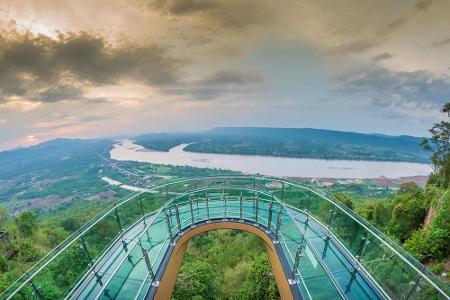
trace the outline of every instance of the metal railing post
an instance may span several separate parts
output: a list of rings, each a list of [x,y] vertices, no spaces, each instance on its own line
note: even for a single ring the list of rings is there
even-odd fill
[[[192,201],[191,194],[188,195],[189,199],[190,211],[191,216],[191,220],[192,226],[195,222],[193,210],[193,206]]]
[[[84,236],[80,236],[80,239],[81,247],[85,253],[85,254],[88,259],[89,265],[91,266],[93,265],[93,261],[91,256],[88,250],[85,239],[84,240]]]
[[[328,222],[328,229],[331,229],[332,227],[333,219],[334,221],[335,212],[334,208],[330,210],[329,209],[330,214],[330,218]]]
[[[284,202],[285,187],[285,183],[283,182],[281,182],[282,184],[281,199],[282,202]]]
[[[128,245],[125,240],[121,239],[122,246],[125,252],[128,252],[128,248],[127,245]]]
[[[272,198],[269,204],[268,213],[268,230],[271,230],[272,217],[273,201],[273,195]]]
[[[242,223],[243,219],[243,191],[241,190],[239,201],[240,201],[240,220]]]
[[[280,209],[277,216],[277,221],[275,233],[275,242],[278,243],[279,237],[279,232],[281,225],[282,219],[281,221],[282,217],[282,210]]]
[[[206,207],[207,219],[208,221],[206,222],[209,222],[210,217],[209,204],[209,198],[208,193],[206,193],[205,197]]]
[[[258,215],[259,205],[259,201],[258,194],[256,194],[257,196],[255,200],[255,225],[258,226]]]
[[[296,254],[295,255],[294,264],[291,275],[292,279],[291,283],[296,283],[295,275],[297,271],[299,265],[299,261],[302,256],[302,251],[304,246],[302,242],[301,244],[297,246]]]
[[[149,275],[150,275],[152,283],[154,281],[154,277],[155,277],[151,264],[148,254],[148,252],[142,245],[141,240],[138,241],[140,242],[138,242],[144,257],[145,262],[148,270]]]
[[[177,224],[178,229],[181,233],[181,224],[180,219],[179,210],[177,205],[175,205],[175,209]]]
[[[169,236],[171,241],[173,241],[173,238],[171,224],[169,215],[166,210],[165,208],[164,211],[163,209],[166,218],[166,222],[168,230]]]
[[[145,213],[142,201],[141,195],[139,195],[138,200],[141,212],[143,219],[144,226],[147,226],[146,222]]]
[[[360,261],[365,252],[365,250],[369,242],[368,236],[368,232],[366,231],[365,230],[365,235],[362,237],[358,251],[358,254],[356,256],[357,260]]]
[[[30,284],[32,288],[34,293],[38,299],[43,300],[44,300],[44,298],[39,290],[35,284],[34,284],[32,280],[30,280],[29,283]]]
[[[224,210],[224,214],[226,220],[227,217],[227,198],[225,194],[225,189],[223,189],[223,194]]]
[[[120,217],[117,206],[117,202],[115,202],[115,207],[114,211],[116,222],[121,232],[123,231],[122,223],[121,222]]]

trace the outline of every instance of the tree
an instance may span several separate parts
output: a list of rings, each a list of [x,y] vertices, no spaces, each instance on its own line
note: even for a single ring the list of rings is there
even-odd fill
[[[210,264],[204,261],[193,261],[191,262],[187,262],[182,265],[177,281],[177,284],[174,291],[173,296],[174,299],[214,299],[217,294],[217,286],[214,277],[214,271]]]
[[[15,221],[18,228],[21,234],[25,236],[30,236],[33,234],[37,227],[37,219],[36,215],[29,211],[25,211],[27,212],[22,212],[17,218]]]
[[[429,131],[431,134],[431,138],[423,140],[421,145],[426,151],[432,151],[431,160],[435,168],[435,172],[442,175],[443,181],[437,184],[447,187],[448,185],[448,179],[450,168],[450,162],[449,158],[450,148],[450,122],[446,121],[442,121],[438,123],[435,123]],[[450,118],[450,101],[442,107],[441,112],[447,113]]]
[[[447,114],[450,118],[450,102],[446,102],[448,103],[444,104],[440,111],[443,113],[447,113]]]
[[[390,218],[390,208],[381,201],[379,200],[366,200],[358,209],[358,213],[367,220],[381,228],[385,226],[389,222]]]
[[[391,219],[388,226],[388,231],[402,242],[403,242],[409,238],[413,232],[419,228],[423,222],[426,212],[425,208],[423,206],[423,201],[416,192],[397,196],[393,199],[394,205],[391,214]]]
[[[337,193],[334,195],[334,199],[335,198],[342,203],[352,210],[353,210],[354,206],[352,201],[345,196],[345,195],[341,193]]]
[[[275,299],[279,299],[278,291],[274,281],[272,272],[271,267],[266,256],[262,255],[257,257],[248,274],[245,282],[239,293],[238,299],[255,300]]]
[[[398,193],[401,194],[410,193],[414,192],[419,191],[419,189],[418,185],[414,182],[406,182],[401,184]]]

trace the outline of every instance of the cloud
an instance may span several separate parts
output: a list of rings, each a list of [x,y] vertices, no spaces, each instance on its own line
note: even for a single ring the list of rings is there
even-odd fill
[[[433,43],[433,47],[436,48],[450,44],[450,37],[448,38],[447,38],[438,42]]]
[[[388,52],[386,52],[381,54],[380,54],[374,57],[373,56],[373,61],[379,61],[389,59],[395,56]]]
[[[149,9],[164,14],[179,17],[196,17],[202,20],[209,25],[223,30],[232,29],[242,29],[257,24],[265,23],[270,21],[274,7],[271,6],[269,1],[245,0],[247,1],[235,0],[141,0],[139,2]]]
[[[188,82],[184,85],[177,88],[168,90],[169,93],[174,94],[181,94],[190,95],[193,99],[202,100],[213,100],[225,95],[239,94],[251,92],[258,88],[260,88],[265,81],[265,79],[262,73],[256,70],[220,70],[205,78],[199,80]]]
[[[343,35],[343,42],[334,47],[335,52],[342,53],[362,53],[375,47],[379,46],[389,38],[393,33],[398,31],[413,19],[419,15],[424,13],[432,6],[433,2],[432,0],[419,0],[414,5],[410,11],[400,16],[396,16],[390,20],[384,20],[384,23],[381,23],[372,24],[371,28],[366,28],[365,30],[366,34],[360,35],[360,32],[351,32],[354,30],[353,26],[365,26],[368,24],[352,24],[351,17],[349,20],[339,19],[340,23],[351,25],[349,32]],[[379,11],[374,14],[383,22],[383,19],[380,17],[383,11]],[[378,10],[378,2],[373,2],[376,6],[371,9]],[[369,8],[370,6],[358,6],[358,10],[362,8]],[[343,12],[341,18],[345,16]],[[383,13],[387,14],[387,10]],[[331,26],[335,26],[333,23]]]
[[[419,109],[437,109],[450,100],[450,78],[444,74],[440,76],[427,71],[403,72],[390,71],[390,70],[373,66],[369,66],[361,70],[351,73],[342,75],[335,80],[338,85],[337,89],[341,94],[354,96],[361,99],[369,97],[372,101],[372,104],[378,107],[396,107],[408,109],[418,108]]]
[[[58,38],[54,39],[43,35],[21,34],[16,32],[0,35],[0,102],[6,102],[11,97],[20,96],[30,101],[47,102],[54,102],[64,100],[78,100],[83,99],[83,89],[87,86],[99,86],[107,84],[115,84],[124,80],[136,81],[149,86],[163,87],[176,83],[181,69],[184,63],[180,60],[169,56],[166,50],[156,45],[138,46],[125,43],[112,45],[102,38],[86,32],[78,33],[59,34]]]

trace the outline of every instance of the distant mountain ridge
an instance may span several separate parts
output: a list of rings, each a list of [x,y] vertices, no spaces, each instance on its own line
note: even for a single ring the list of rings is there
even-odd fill
[[[429,163],[429,154],[421,148],[420,144],[423,138],[405,135],[395,136],[380,134],[369,134],[309,128],[284,128],[262,127],[216,127],[206,131],[194,133],[167,133],[142,135],[136,138],[136,143],[151,149],[166,151],[175,146],[182,143],[192,143],[184,150],[194,152],[232,154],[263,155],[308,158],[363,160],[398,161]]]

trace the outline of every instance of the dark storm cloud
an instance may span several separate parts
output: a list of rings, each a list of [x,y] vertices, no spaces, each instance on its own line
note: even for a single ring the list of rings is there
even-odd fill
[[[268,1],[252,0],[240,1],[242,0],[138,0],[141,4],[150,9],[165,14],[181,17],[194,15],[205,20],[211,26],[217,26],[224,30],[229,29],[237,28],[241,29],[259,23],[269,22],[274,8],[270,5]]]
[[[389,59],[393,57],[394,57],[391,53],[387,52],[380,54],[374,57],[373,56],[373,61],[379,61]]]
[[[225,95],[230,95],[240,93],[247,93],[253,91],[265,82],[265,78],[260,72],[252,70],[221,70],[204,79],[191,82],[182,87],[175,89],[168,90],[169,93],[176,94],[186,94],[197,100],[213,100]]]
[[[336,79],[339,86],[338,91],[346,95],[351,95],[363,98],[370,97],[374,105],[386,107],[387,106],[409,107],[411,104],[415,107],[426,108],[437,108],[442,106],[442,104],[450,100],[450,78],[447,76],[438,76],[430,72],[425,71],[405,72],[397,72],[375,67],[368,67],[363,70],[342,76]]]
[[[42,35],[36,36],[29,34],[10,33],[5,35],[0,35],[0,101],[9,96],[23,96],[35,101],[52,102],[69,99],[73,100],[82,98],[82,90],[84,86],[115,84],[121,80],[131,80],[153,86],[164,87],[176,83],[183,62],[168,56],[165,50],[154,45],[148,46],[132,46],[127,44],[113,45],[107,43],[104,39],[86,33],[59,35],[56,40]]]

